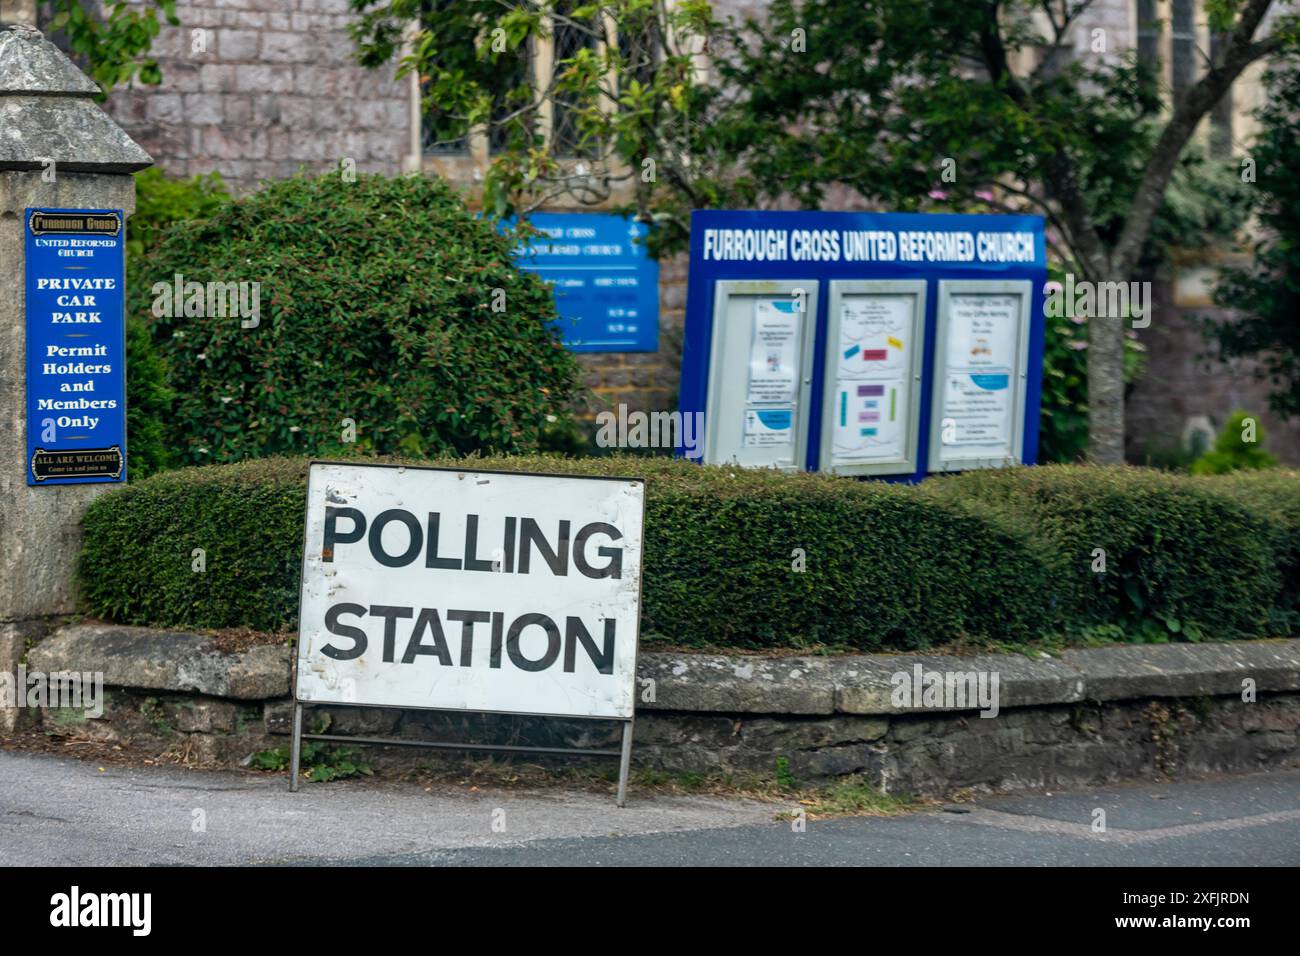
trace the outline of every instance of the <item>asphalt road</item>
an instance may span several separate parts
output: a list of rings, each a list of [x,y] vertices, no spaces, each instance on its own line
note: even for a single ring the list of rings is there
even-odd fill
[[[934,808],[889,818],[865,817],[807,821],[804,831],[775,815],[795,807],[715,797],[631,794],[628,807],[619,811],[608,795],[562,789],[475,791],[449,785],[428,791],[416,784],[355,781],[310,785],[290,795],[284,777],[152,767],[105,766],[61,756],[0,751],[0,866],[35,865],[330,863],[402,865],[722,865],[917,866],[1300,865],[1300,772],[1280,772],[1169,784],[1139,783],[1074,792],[988,798],[961,806],[963,813]],[[1105,831],[1094,830],[1098,809],[1105,811]]]

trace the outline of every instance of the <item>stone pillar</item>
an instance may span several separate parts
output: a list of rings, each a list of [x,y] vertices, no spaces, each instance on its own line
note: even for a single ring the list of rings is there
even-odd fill
[[[100,484],[68,484],[32,488],[27,484],[26,317],[25,210],[30,207],[121,209],[128,215],[134,210],[134,172],[153,162],[93,101],[99,88],[34,27],[22,23],[0,32],[0,506],[0,671],[14,672],[30,640],[38,638],[53,619],[76,610],[76,567],[80,546],[80,522],[89,501],[108,488]],[[0,709],[0,730],[12,729],[19,711]]]
[[[36,0],[0,0],[0,24],[19,24],[36,25]]]

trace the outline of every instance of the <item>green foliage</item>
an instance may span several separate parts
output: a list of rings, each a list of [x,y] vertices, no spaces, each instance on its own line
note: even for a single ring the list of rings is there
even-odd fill
[[[372,776],[373,771],[369,764],[361,760],[355,748],[329,745],[315,741],[304,741],[301,746],[300,760],[302,769],[311,782],[325,782],[357,776]],[[291,762],[290,745],[286,744],[251,755],[250,765],[253,769],[269,771],[282,771],[289,767]]]
[[[1258,363],[1260,378],[1267,378],[1273,387],[1268,401],[1272,410],[1285,418],[1300,413],[1300,269],[1300,179],[1295,174],[1295,157],[1300,154],[1300,68],[1293,64],[1268,78],[1269,97],[1258,115],[1262,130],[1248,160],[1254,163],[1257,226],[1253,261],[1248,267],[1224,269],[1214,292],[1214,302],[1240,314],[1206,320],[1206,331],[1215,341],[1225,358],[1250,357]]]
[[[905,795],[888,794],[881,791],[877,781],[873,782],[867,773],[859,773],[836,778],[830,781],[802,789],[799,802],[809,818],[849,815],[892,815],[908,810],[914,801]]]
[[[187,178],[169,179],[155,166],[136,174],[136,209],[128,220],[127,239],[128,262],[148,251],[155,249],[168,227],[175,223],[208,218],[231,198],[219,172]]]
[[[126,322],[127,389],[127,432],[128,480],[136,481],[168,468],[172,460],[164,425],[170,413],[174,395],[167,383],[166,364],[153,344],[147,327],[140,319],[132,318]]]
[[[1051,589],[1041,597],[1052,604],[1068,635],[1082,635],[1092,626],[1118,625],[1130,631],[1159,626],[1144,639],[1198,639],[1202,634],[1222,638],[1269,633],[1272,611],[1282,599],[1280,573],[1267,516],[1236,498],[1218,492],[1214,484],[1145,469],[1045,466],[1032,468],[967,473],[928,481],[920,489],[938,500],[977,502],[993,509],[1048,546]]]
[[[146,0],[145,8],[130,0],[103,0],[98,4],[88,4],[80,0],[39,0],[44,14],[42,20],[48,33],[61,33],[72,53],[82,59],[90,76],[100,85],[105,94],[114,87],[134,79],[148,86],[161,83],[161,74],[156,59],[148,56],[149,50],[160,29],[158,14],[162,14],[167,23],[176,27],[180,22],[175,13],[175,0]]]
[[[1264,428],[1255,417],[1244,411],[1236,411],[1228,420],[1216,438],[1214,448],[1206,452],[1191,465],[1192,474],[1223,474],[1240,470],[1256,470],[1274,467],[1277,463],[1277,459],[1262,448],[1265,436]]]
[[[1039,569],[1044,561],[1016,531],[993,524],[973,507],[936,505],[919,500],[913,489],[814,476],[707,468],[669,459],[611,457],[598,459],[514,458],[456,461],[456,466],[603,475],[638,474],[648,477],[642,636],[646,642],[741,647],[917,648],[969,636],[1028,638],[1041,619],[1035,588],[1049,586]],[[82,560],[83,595],[95,612],[123,622],[209,627],[244,625],[271,632],[294,622],[300,572],[305,462],[282,459],[166,473],[95,502],[85,520],[86,542]],[[206,548],[207,573],[191,572],[191,552],[196,546]],[[795,571],[795,548],[805,549],[807,571]]]
[[[647,479],[642,644],[751,649],[914,650],[956,642],[1022,644],[1063,634],[1082,640],[1094,626],[1113,625],[1124,634],[1156,622],[1161,630],[1142,639],[1186,639],[1283,633],[1294,598],[1281,593],[1281,577],[1300,566],[1295,530],[1300,524],[1295,473],[1277,473],[1276,483],[1220,491],[1217,482],[1239,479],[1184,478],[1143,470],[1056,466],[954,476],[914,487],[698,465],[676,460],[615,456],[597,459],[539,457],[445,460],[443,466],[600,475],[641,475]],[[298,599],[306,467],[304,459],[272,459],[166,473],[95,499],[86,515],[81,589],[88,611],[123,623],[210,628],[246,626],[270,632],[294,625]],[[205,548],[207,572],[191,571],[192,549]],[[1106,549],[1106,574],[1091,570],[1097,546]],[[1280,509],[1290,516],[1284,525],[1273,514]]]
[[[1282,581],[1280,601],[1275,613],[1274,633],[1295,633],[1300,627],[1300,491],[1300,471],[1272,469],[1251,471],[1238,471],[1229,475],[1196,479],[1206,486],[1232,499],[1255,514],[1262,515],[1269,529],[1267,540],[1272,548]]]
[[[789,760],[786,756],[778,756],[775,762],[775,777],[777,785],[781,788],[787,790],[796,788],[798,784],[796,779],[791,772]]]
[[[621,183],[635,193],[634,209],[668,227],[652,231],[652,247],[684,241],[691,207],[717,206],[718,194],[692,189],[695,182],[708,185],[721,157],[704,155],[699,138],[722,92],[700,75],[697,51],[719,33],[708,2],[696,0],[667,4],[651,0],[510,0],[498,3],[428,3],[421,0],[350,0],[357,17],[351,27],[361,64],[375,68],[398,58],[406,25],[418,27],[410,54],[400,61],[399,76],[413,71],[421,79],[428,140],[436,144],[455,144],[474,134],[485,134],[492,144],[493,160],[483,185],[484,208],[497,215],[556,199],[585,204],[607,202]],[[556,60],[552,76],[537,84],[531,49],[558,31],[565,31],[564,46],[571,53]],[[607,43],[607,25],[617,23],[618,43]]]
[[[1043,462],[1068,463],[1080,460],[1087,450],[1088,425],[1086,359],[1086,322],[1062,316],[1049,316],[1045,320],[1042,390],[1040,406],[1040,436],[1038,461]]]
[[[169,364],[176,397],[168,427],[170,443],[182,463],[210,463],[281,454],[401,453],[418,456],[486,450],[513,452],[533,450],[550,420],[565,417],[576,385],[577,363],[558,341],[552,292],[537,276],[517,270],[511,260],[512,236],[471,213],[445,183],[435,178],[362,176],[349,183],[338,174],[278,181],[246,199],[220,205],[204,220],[175,223],[138,262],[128,301],[128,313],[145,319]],[[155,314],[155,298],[172,288],[176,274],[188,282],[259,283],[260,318],[255,327],[243,328],[239,316]],[[355,424],[355,443],[345,437],[345,419]]]
[[[140,317],[130,316],[126,324],[127,384],[129,480],[137,480],[170,467],[173,462],[167,425],[170,421],[174,393],[168,383],[169,371],[167,363],[152,340],[147,323]],[[145,281],[141,275],[140,256],[157,246],[169,226],[175,223],[208,217],[230,197],[218,173],[186,179],[168,179],[155,167],[136,174],[136,211],[128,218],[127,233],[128,288],[135,288]]]
[[[1088,319],[1079,316],[1069,317],[1049,311],[1046,315],[1040,419],[1039,462],[1068,464],[1080,461],[1084,457],[1088,443],[1088,400],[1087,375]],[[1125,381],[1132,381],[1139,375],[1145,348],[1131,331],[1125,338]],[[1066,270],[1056,264],[1049,264],[1048,281],[1063,282]]]
[[[83,521],[88,538],[82,556],[85,601],[105,616],[125,622],[167,621],[217,627],[240,622],[261,631],[277,631],[291,618],[297,601],[301,546],[286,546],[290,540],[302,538],[303,516],[301,468],[272,467],[251,472],[246,468],[169,471],[127,486],[111,508],[91,508]],[[206,572],[193,572],[194,550],[204,550]],[[214,470],[224,476],[220,483],[202,479]],[[150,510],[155,517],[142,524]]]
[[[416,23],[419,37],[400,69],[418,73],[425,87],[424,109],[433,138],[444,143],[485,131],[496,146],[484,191],[487,208],[502,210],[559,194],[579,203],[604,201],[619,181],[633,186],[637,211],[662,223],[653,243],[669,249],[684,245],[691,208],[748,207],[775,200],[821,209],[830,190],[848,187],[873,204],[903,210],[926,209],[936,186],[961,203],[991,188],[1000,203],[1054,214],[1052,236],[1066,260],[1099,259],[1079,252],[1094,239],[1107,254],[1119,239],[1167,118],[1154,70],[1128,56],[1074,56],[1072,22],[1087,4],[1045,5],[1029,0],[990,4],[956,0],[777,0],[761,5],[762,18],[723,21],[704,0],[669,5],[647,0],[504,0],[491,4],[430,4],[415,0],[351,0],[359,16],[352,29],[361,63],[375,68],[398,57],[404,25]],[[1178,165],[1156,216],[1147,211],[1150,256],[1195,234],[1222,234],[1240,219],[1241,180],[1190,149]],[[551,77],[538,77],[527,61],[527,50],[557,22],[570,40]],[[718,82],[702,82],[692,55],[705,46]],[[562,136],[548,135],[547,111],[563,116]],[[564,159],[581,155],[590,174],[576,176]],[[604,24],[617,24],[619,44],[604,44]],[[957,176],[940,181],[943,160],[955,161]],[[1277,15],[1271,28],[1281,36],[1294,20]],[[1018,64],[1045,61],[1040,68],[1016,72]],[[654,159],[654,174],[646,177],[645,159]]]

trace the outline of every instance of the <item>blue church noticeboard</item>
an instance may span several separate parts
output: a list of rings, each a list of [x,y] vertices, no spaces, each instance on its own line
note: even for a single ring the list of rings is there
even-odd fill
[[[652,352],[658,350],[658,264],[649,257],[643,243],[647,226],[619,215],[589,213],[535,213],[527,217],[529,223],[544,234],[518,253],[517,266],[552,282],[564,345],[575,352]]]
[[[29,485],[117,482],[126,481],[126,432],[124,290],[124,216],[122,210],[29,209],[25,211],[27,411],[27,473]]]
[[[1046,257],[1043,219],[1038,216],[738,211],[698,211],[693,213],[680,405],[682,413],[702,416],[704,461],[912,481],[937,473],[1036,462],[1043,348]]]

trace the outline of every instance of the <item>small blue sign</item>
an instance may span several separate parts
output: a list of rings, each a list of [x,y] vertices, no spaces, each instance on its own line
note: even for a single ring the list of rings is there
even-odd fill
[[[644,241],[648,227],[632,219],[612,214],[578,213],[534,213],[527,217],[529,223],[543,234],[518,253],[518,267],[539,275],[553,285],[564,345],[574,352],[652,352],[658,350],[658,264],[648,256]]]
[[[126,431],[124,289],[124,216],[122,210],[26,209],[26,241],[27,476],[29,485],[125,482]]]

